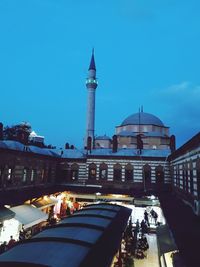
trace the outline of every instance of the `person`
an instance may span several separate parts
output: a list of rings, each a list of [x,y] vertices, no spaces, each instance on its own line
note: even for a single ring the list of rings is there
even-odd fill
[[[140,228],[139,224],[139,220],[137,218],[135,229],[135,233],[137,234],[138,233]]]
[[[156,226],[158,215],[156,212],[156,211],[153,210],[153,207],[152,210],[150,212],[151,215],[154,220]]]
[[[147,211],[145,209],[144,215],[144,219],[146,222],[149,227],[149,220]]]
[[[25,231],[24,226],[22,223],[22,227],[19,233],[19,241],[21,241],[25,239]]]
[[[154,214],[155,226],[157,222],[158,215],[155,211]]]
[[[74,210],[75,211],[79,210],[80,206],[80,205],[76,200],[73,204]]]
[[[7,243],[5,240],[0,246],[0,254],[1,254],[7,250]]]
[[[13,237],[14,236],[10,236],[10,239],[8,243],[7,248],[9,249],[13,247],[15,245],[16,241]]]
[[[141,233],[142,235],[146,233],[148,234],[149,232],[149,228],[147,224],[144,220],[142,220],[141,225]]]
[[[67,204],[66,210],[66,214],[67,216],[71,215],[71,210],[69,206]]]
[[[19,233],[19,241],[23,241],[25,238],[25,234],[23,230],[21,229]]]

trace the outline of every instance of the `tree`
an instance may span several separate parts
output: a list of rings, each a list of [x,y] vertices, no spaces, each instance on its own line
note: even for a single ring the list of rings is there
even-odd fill
[[[9,127],[10,126],[5,127],[3,131],[4,139],[9,140],[13,140],[18,141],[22,143],[27,144],[28,142],[29,136],[31,132],[31,128],[30,124],[26,123],[22,123]]]

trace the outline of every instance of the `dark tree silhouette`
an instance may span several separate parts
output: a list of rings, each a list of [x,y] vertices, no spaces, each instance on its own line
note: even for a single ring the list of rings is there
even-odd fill
[[[13,140],[18,141],[25,144],[29,144],[28,143],[29,136],[31,132],[31,126],[27,123],[22,123],[9,127],[10,126],[5,127],[3,131],[3,135],[5,140]]]

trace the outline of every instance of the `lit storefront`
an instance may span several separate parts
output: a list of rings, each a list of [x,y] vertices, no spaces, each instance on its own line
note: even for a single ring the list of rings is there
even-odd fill
[[[4,241],[8,242],[10,240],[10,236],[12,235],[14,239],[18,239],[19,234],[20,224],[15,218],[14,220],[15,213],[12,211],[4,207],[0,208],[0,243],[3,243]]]
[[[57,218],[62,218],[70,214],[71,213],[73,213],[73,202],[70,197],[68,193],[69,192],[62,192],[56,196],[56,201],[54,208],[54,216]]]
[[[41,229],[43,223],[48,219],[48,215],[36,208],[30,205],[24,204],[25,205],[16,206],[9,209],[15,213],[15,217],[14,218],[19,222],[20,226],[18,230],[18,235],[19,237],[19,232],[22,228],[22,225],[25,231],[26,229],[27,235],[31,235],[37,232]],[[28,237],[29,236],[25,237],[28,238]]]
[[[57,203],[58,203],[58,199],[57,201],[56,197],[52,196],[48,197],[50,196],[44,196],[31,202],[31,205],[35,207],[36,208],[37,208],[48,215],[48,219],[50,219],[54,217],[54,208]]]

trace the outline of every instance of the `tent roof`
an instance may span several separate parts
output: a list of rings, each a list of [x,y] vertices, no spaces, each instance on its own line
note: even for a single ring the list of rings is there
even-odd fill
[[[93,208],[91,208],[80,210],[76,215],[68,217],[55,226],[50,227],[28,240],[26,240],[14,247],[10,250],[0,255],[0,266],[5,266],[9,264],[10,267],[19,266],[34,266],[69,267],[86,267],[90,266],[101,267],[105,267],[110,266],[112,260],[118,248],[129,217],[131,213],[130,209],[120,206],[107,204],[103,205],[96,205],[89,206]]]

